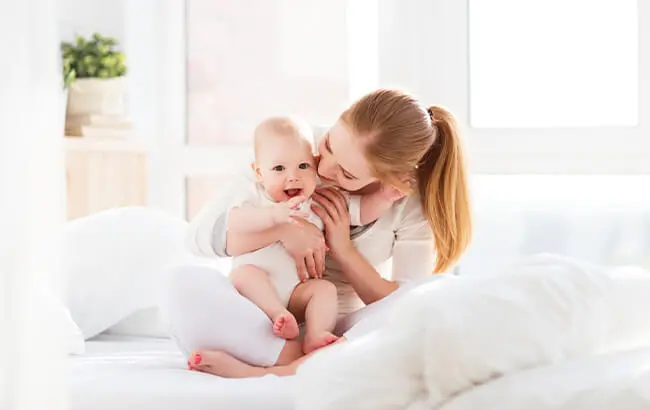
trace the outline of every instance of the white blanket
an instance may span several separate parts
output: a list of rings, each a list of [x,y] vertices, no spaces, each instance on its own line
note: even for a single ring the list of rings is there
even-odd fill
[[[541,255],[527,259],[507,273],[491,277],[452,277],[425,285],[408,294],[396,305],[386,326],[361,339],[324,350],[299,368],[296,386],[297,410],[396,409],[435,409],[454,397],[492,379],[535,367],[650,345],[650,325],[646,316],[650,306],[650,274],[608,271],[577,261],[550,255]]]

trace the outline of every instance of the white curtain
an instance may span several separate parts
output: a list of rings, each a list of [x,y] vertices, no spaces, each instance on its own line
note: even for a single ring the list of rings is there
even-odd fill
[[[2,0],[0,4],[0,410],[48,409],[57,410],[65,408],[64,366],[65,358],[62,340],[53,312],[44,306],[42,290],[59,292],[61,283],[56,236],[64,221],[65,177],[63,157],[63,91],[61,85],[55,0]]]

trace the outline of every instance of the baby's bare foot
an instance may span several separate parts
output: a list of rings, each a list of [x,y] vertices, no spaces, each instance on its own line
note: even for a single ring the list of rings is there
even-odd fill
[[[329,332],[320,332],[322,333],[311,334],[307,334],[304,341],[303,350],[306,355],[316,350],[336,342],[340,338]]]
[[[292,339],[298,336],[299,330],[297,322],[294,316],[290,312],[286,311],[276,316],[273,321],[273,330],[274,334],[285,339]]]

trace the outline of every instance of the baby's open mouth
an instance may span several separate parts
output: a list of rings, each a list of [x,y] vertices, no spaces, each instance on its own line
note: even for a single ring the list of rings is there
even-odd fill
[[[290,198],[292,198],[298,196],[302,193],[302,189],[286,189],[288,190],[284,190],[285,194]]]

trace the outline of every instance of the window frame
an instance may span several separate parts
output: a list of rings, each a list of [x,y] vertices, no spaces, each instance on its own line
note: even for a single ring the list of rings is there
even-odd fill
[[[470,110],[469,1],[439,1],[417,2],[417,8],[410,2],[403,3],[405,10],[393,22],[392,32],[407,30],[411,27],[420,27],[420,31],[410,36],[409,47],[399,47],[399,38],[392,37],[392,44],[383,45],[401,55],[392,57],[408,70],[392,70],[390,78],[381,78],[383,82],[393,83],[413,73],[412,66],[417,65],[416,77],[410,85],[426,103],[443,105],[454,113],[463,133],[469,156],[470,169],[477,174],[650,174],[650,26],[642,23],[650,21],[650,2],[638,2],[639,32],[639,90],[638,125],[634,127],[536,128],[473,128],[470,124]],[[420,52],[429,48],[431,53]]]
[[[469,121],[469,1],[406,1],[389,0],[379,3],[377,14],[379,20],[378,79],[381,86],[396,85],[412,91],[428,104],[445,106],[454,113],[460,126],[468,153],[470,172],[479,174],[650,174],[650,25],[641,23],[650,21],[650,2],[638,2],[639,26],[639,121],[636,127],[548,128],[473,128]],[[152,146],[152,205],[183,217],[186,212],[186,178],[197,175],[226,175],[234,173],[250,160],[250,146],[191,147],[186,144],[186,17],[184,0],[162,0],[150,3],[155,12],[156,61],[160,71],[156,76],[157,95],[162,95],[156,108],[156,134]]]

